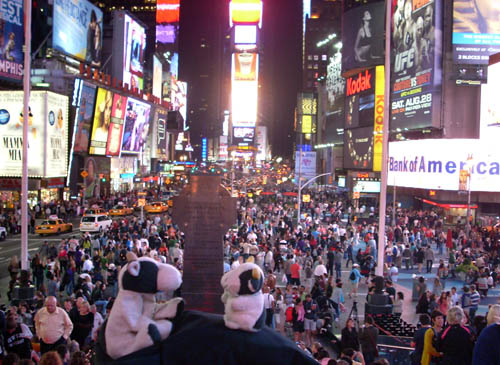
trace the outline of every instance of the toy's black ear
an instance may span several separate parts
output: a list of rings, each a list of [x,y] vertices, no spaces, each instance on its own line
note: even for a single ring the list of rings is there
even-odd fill
[[[260,271],[257,267],[252,270],[252,276],[250,281],[249,279],[249,288],[252,293],[255,293],[262,289],[263,283],[263,279]]]
[[[140,265],[139,261],[135,260],[128,263],[127,268],[128,273],[132,276],[137,277],[139,276],[140,270]]]

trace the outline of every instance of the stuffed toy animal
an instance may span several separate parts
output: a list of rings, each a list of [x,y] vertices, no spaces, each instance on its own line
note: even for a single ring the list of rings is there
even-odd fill
[[[265,321],[264,300],[262,292],[263,280],[264,274],[258,265],[247,262],[230,271],[223,275],[221,282],[224,292],[221,299],[225,306],[224,322],[227,328],[234,329],[239,329],[247,331],[255,332],[261,329]]]
[[[179,288],[182,282],[181,273],[173,266],[160,263],[148,257],[138,257],[130,251],[127,255],[127,263],[118,274],[119,291],[114,303],[105,328],[106,349],[109,356],[114,360],[162,341],[168,337],[172,330],[173,325],[171,319],[178,317],[184,308],[183,298],[175,298],[165,303],[157,304],[154,295],[159,291],[173,291]]]

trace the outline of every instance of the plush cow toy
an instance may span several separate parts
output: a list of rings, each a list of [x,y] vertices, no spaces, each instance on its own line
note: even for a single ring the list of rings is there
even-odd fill
[[[225,306],[224,322],[227,328],[234,329],[239,329],[254,332],[261,329],[265,321],[264,300],[263,295],[261,290],[263,285],[263,273],[259,266],[253,263],[247,262],[228,272],[222,277],[221,282],[224,292],[221,299]]]
[[[111,358],[116,359],[150,346],[163,340],[168,337],[172,330],[173,325],[170,320],[181,314],[184,307],[183,298],[175,298],[165,303],[157,304],[154,295],[159,291],[173,291],[179,288],[182,282],[181,274],[176,268],[170,265],[160,263],[148,257],[137,258],[135,254],[128,252],[127,257],[128,263],[123,267],[118,276],[119,290],[113,306],[105,329],[106,349],[108,354]]]

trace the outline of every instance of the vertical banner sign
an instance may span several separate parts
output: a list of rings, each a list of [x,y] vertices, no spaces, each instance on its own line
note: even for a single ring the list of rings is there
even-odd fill
[[[377,66],[376,69],[375,93],[374,122],[374,146],[373,167],[373,171],[381,171],[382,167],[383,134],[384,106],[385,75],[385,71],[384,66]]]
[[[109,130],[106,151],[106,156],[119,156],[121,147],[121,140],[123,132],[123,127],[126,110],[127,97],[115,93],[113,100],[113,105],[111,115],[111,122]]]
[[[398,1],[393,14],[393,48],[395,55],[392,71],[392,79],[391,130],[398,128],[418,129],[432,126],[436,127],[440,126],[439,104],[442,79],[442,62],[441,58],[442,40],[442,27],[441,0],[428,0],[424,1]]]
[[[459,191],[463,191],[464,192],[468,190],[468,186],[467,185],[469,174],[468,170],[464,169],[461,169],[459,173]]]
[[[21,82],[23,75],[23,47],[24,43],[23,0],[0,0],[0,78],[10,81]]]
[[[67,151],[68,135],[68,98],[69,97],[49,92],[46,94],[47,100],[47,108],[46,112],[47,116],[46,133],[46,149],[45,170],[44,177],[55,177],[66,176],[67,172],[67,159],[68,155]]]

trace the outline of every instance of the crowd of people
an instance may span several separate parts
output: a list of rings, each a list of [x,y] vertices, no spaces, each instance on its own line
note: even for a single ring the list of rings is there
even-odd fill
[[[377,225],[354,217],[363,213],[351,207],[345,195],[330,191],[310,192],[311,202],[303,204],[303,215],[299,224],[294,223],[296,198],[279,193],[269,196],[240,197],[234,226],[222,239],[224,250],[224,271],[231,270],[249,260],[260,266],[266,274],[263,290],[267,324],[291,339],[322,364],[385,364],[384,359],[378,359],[377,342],[379,330],[370,316],[366,317],[363,325],[358,329],[353,317],[348,316],[345,324],[340,324],[341,314],[347,312],[346,297],[357,299],[359,285],[367,285],[369,297],[372,292],[378,237]],[[9,306],[4,314],[2,350],[4,361],[17,355],[21,359],[43,363],[43,356],[59,356],[64,363],[78,364],[87,361],[99,329],[111,309],[118,290],[117,276],[120,269],[127,262],[126,255],[130,250],[138,257],[146,255],[160,262],[172,264],[182,272],[183,264],[184,235],[167,214],[147,216],[143,221],[134,216],[115,219],[109,230],[96,235],[84,234],[61,240],[58,244],[45,242],[30,260],[30,275],[22,272],[16,256],[10,262]],[[414,363],[428,364],[438,358],[448,364],[463,364],[448,359],[471,359],[475,350],[483,357],[480,332],[497,317],[494,305],[488,314],[488,321],[482,316],[475,316],[479,302],[497,282],[498,262],[498,234],[495,229],[485,230],[474,228],[468,238],[462,228],[446,232],[441,216],[434,212],[398,210],[396,224],[388,227],[384,269],[385,289],[397,314],[402,315],[404,294],[396,289],[399,271],[404,267],[411,270],[432,272],[436,255],[447,255],[439,264],[431,291],[424,280],[420,282],[417,309],[421,326],[415,335]],[[445,286],[448,276],[461,276],[468,282],[463,294],[459,295],[455,287],[446,292]],[[51,204],[50,214],[82,214],[82,209]],[[104,199],[103,204],[110,207],[121,201],[130,206],[134,198],[131,194]],[[34,299],[19,300],[19,287],[31,283],[35,291]],[[458,346],[455,337],[469,334],[470,346]],[[342,328],[339,341],[333,334],[332,327]],[[350,269],[347,277],[341,277],[344,265]],[[48,214],[49,206],[45,207],[34,214]],[[169,293],[161,293],[157,300],[166,300]],[[431,337],[425,329],[433,329]]]

